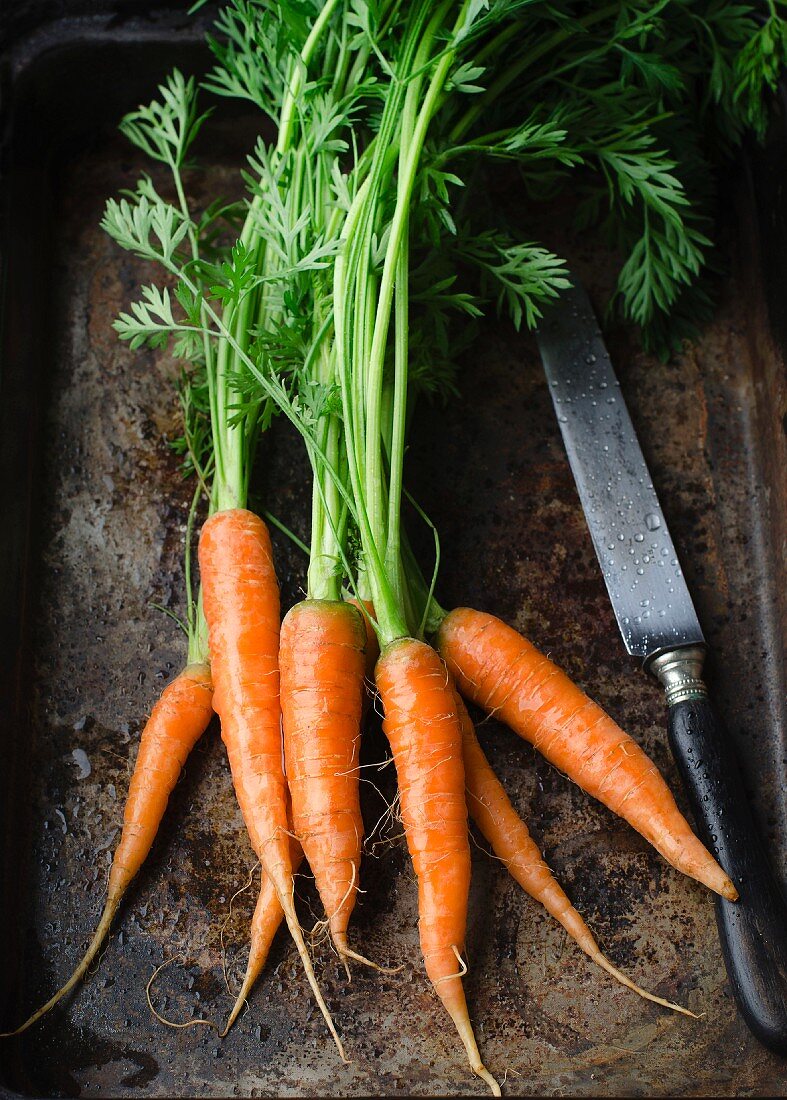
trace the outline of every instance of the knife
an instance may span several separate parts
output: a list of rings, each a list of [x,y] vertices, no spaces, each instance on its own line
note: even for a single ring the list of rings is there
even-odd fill
[[[668,711],[669,740],[703,843],[712,851],[740,892],[737,903],[716,897],[716,915],[724,957],[734,996],[751,1031],[768,1049],[787,1056],[787,906],[767,860],[743,787],[729,738],[712,707],[702,675],[706,644],[669,531],[588,297],[572,274],[573,285],[546,313],[536,335],[567,454],[625,647],[664,686]]]

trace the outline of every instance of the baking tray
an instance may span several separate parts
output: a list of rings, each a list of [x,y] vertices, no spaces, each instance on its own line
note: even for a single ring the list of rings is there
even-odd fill
[[[97,227],[104,201],[149,168],[115,133],[119,115],[149,96],[172,63],[197,72],[205,65],[199,20],[142,5],[27,3],[4,8],[2,231],[3,283],[0,460],[4,504],[0,526],[0,886],[0,1024],[15,1024],[70,974],[96,922],[141,725],[161,687],[184,660],[178,628],[152,604],[182,612],[181,548],[189,491],[166,441],[176,429],[167,357],[120,346],[109,324],[151,270],[113,247]],[[150,1016],[144,988],[155,967],[172,958],[152,991],[158,1009],[171,1017],[224,1016],[230,1005],[221,954],[235,992],[255,887],[232,897],[248,883],[255,862],[235,803],[218,730],[211,728],[190,759],[150,858],[130,892],[101,961],[81,990],[35,1029],[0,1046],[0,1086],[6,1095],[183,1096],[483,1094],[423,973],[417,942],[415,881],[399,830],[377,832],[353,923],[356,941],[371,958],[406,966],[395,978],[355,969],[350,984],[324,942],[314,944],[318,975],[353,1062],[340,1065],[284,934],[241,1020],[223,1043],[206,1027],[171,1031]],[[650,988],[705,1014],[698,1022],[666,1013],[609,982],[475,843],[468,941],[468,996],[485,1060],[511,1093],[551,1095],[784,1095],[786,1065],[757,1044],[737,1014],[723,968],[710,896],[662,862],[633,831],[581,792],[508,731],[488,720],[480,730],[491,759],[557,875],[613,960]],[[712,690],[737,744],[755,811],[784,885],[787,832],[785,648],[787,493],[783,184],[787,143],[778,125],[764,150],[750,150],[725,183],[726,277],[715,318],[696,345],[664,365],[643,354],[626,331],[611,334],[613,358],[710,643]],[[492,610],[528,633],[641,741],[679,792],[666,741],[662,692],[625,657],[572,481],[532,338],[490,321],[463,366],[460,401],[418,413],[407,471],[409,484],[441,530],[443,550],[439,598]],[[308,528],[309,477],[297,443],[277,424],[261,456],[259,483],[264,504],[303,533]],[[202,149],[207,169],[189,181],[196,200],[234,179],[257,120],[225,114]],[[566,231],[558,215],[548,239],[565,250],[599,303],[611,287],[611,257]],[[303,594],[304,562],[284,538],[274,535],[286,608]],[[369,832],[394,794],[390,766],[362,786]],[[302,922],[310,928],[319,910],[312,883],[298,881]],[[383,737],[373,719],[365,737],[364,763],[384,757]]]

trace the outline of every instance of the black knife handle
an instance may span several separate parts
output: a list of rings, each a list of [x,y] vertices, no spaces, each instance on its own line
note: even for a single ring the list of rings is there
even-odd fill
[[[734,882],[740,896],[736,903],[716,897],[716,915],[725,962],[737,1004],[751,1031],[768,1049],[787,1057],[787,906],[771,869],[751,813],[728,734],[714,713],[701,678],[703,648],[687,647],[659,657],[649,666],[666,688],[669,711],[669,738],[702,840]]]

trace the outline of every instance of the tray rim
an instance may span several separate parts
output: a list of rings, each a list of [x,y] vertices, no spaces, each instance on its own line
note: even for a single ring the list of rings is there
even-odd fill
[[[51,19],[22,37],[0,56],[0,80],[3,92],[8,88],[11,94],[3,96],[6,104],[0,124],[0,294],[0,384],[3,383],[2,353],[5,347],[6,319],[4,310],[7,292],[7,274],[13,254],[8,255],[2,247],[2,234],[4,222],[4,202],[8,185],[5,157],[14,137],[13,130],[15,95],[20,84],[27,80],[39,65],[46,64],[73,49],[87,45],[95,49],[102,49],[109,45],[131,48],[143,43],[166,46],[172,42],[172,35],[177,32],[178,42],[196,47],[202,45],[202,29],[195,26],[194,33],[186,40],[178,24],[184,17],[183,9],[168,7],[158,9],[166,18],[163,23],[153,26],[143,15],[135,15],[124,21],[121,27],[112,26],[112,17],[109,13]],[[33,495],[36,479],[32,466],[26,486],[25,508],[27,520],[24,535],[24,545],[29,548]],[[19,588],[20,646],[25,648],[27,589],[25,583]],[[10,1098],[25,1095],[8,1090],[0,1079],[0,1098]],[[787,83],[782,88],[782,98],[787,115]],[[770,325],[771,338],[778,341],[779,333]],[[42,354],[40,349],[31,353],[31,358]],[[39,293],[45,297],[45,287],[39,287]],[[762,236],[757,234],[757,244],[762,245]],[[779,342],[784,367],[783,343]],[[749,196],[754,203],[755,197],[752,189]],[[12,165],[8,170],[9,176],[13,171]],[[49,157],[56,151],[52,147]],[[0,864],[0,877],[4,871]]]

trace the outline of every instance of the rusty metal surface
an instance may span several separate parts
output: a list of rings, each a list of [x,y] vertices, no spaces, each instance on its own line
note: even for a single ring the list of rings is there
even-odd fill
[[[164,682],[184,661],[179,628],[152,603],[183,613],[182,540],[189,493],[165,440],[176,430],[166,357],[121,348],[109,325],[147,271],[113,247],[97,228],[104,199],[135,180],[143,164],[113,137],[81,152],[58,177],[54,192],[55,247],[46,317],[49,341],[40,429],[43,459],[35,486],[29,678],[19,725],[3,752],[25,760],[13,793],[20,813],[13,841],[21,873],[1,901],[18,934],[19,951],[3,956],[4,1025],[48,996],[70,972],[96,922],[141,726]],[[353,938],[369,957],[406,968],[391,978],[356,968],[349,984],[324,941],[315,944],[317,972],[353,1063],[340,1065],[285,935],[279,935],[266,971],[236,1029],[222,1042],[208,1027],[168,1030],[149,1014],[144,988],[155,967],[172,958],[152,991],[158,1009],[173,1019],[223,1018],[231,1004],[222,967],[222,936],[230,987],[236,991],[255,888],[240,893],[255,867],[216,728],[211,728],[187,766],[150,859],[132,888],[100,964],[81,990],[38,1028],[0,1048],[2,1086],[38,1096],[481,1095],[447,1019],[424,977],[418,948],[415,881],[398,828],[384,830],[366,858]],[[468,998],[485,1062],[514,1095],[785,1095],[786,1065],[760,1048],[737,1015],[726,981],[709,894],[668,867],[633,831],[573,786],[507,730],[488,720],[480,730],[490,757],[560,880],[614,962],[644,985],[705,1015],[693,1022],[641,1001],[596,970],[548,916],[475,844],[468,944]],[[743,757],[746,779],[778,869],[785,864],[784,516],[787,496],[784,365],[770,339],[750,249],[731,241],[738,277],[726,282],[717,314],[698,345],[665,365],[645,356],[623,332],[609,346],[714,656],[708,677]],[[667,749],[662,693],[624,654],[568,468],[533,340],[490,322],[463,367],[462,399],[443,411],[419,411],[408,469],[410,484],[441,530],[444,563],[438,592],[443,603],[482,606],[513,623],[552,655],[645,746],[677,791],[678,780]],[[259,488],[266,505],[302,533],[308,529],[308,472],[297,443],[278,424],[261,457]],[[557,229],[553,232],[598,300],[609,290],[608,258]],[[283,537],[274,534],[286,608],[302,594],[304,561]],[[389,767],[363,785],[365,822],[370,833],[395,793]],[[232,159],[217,148],[209,172],[190,181],[198,201],[233,177]],[[300,880],[301,920],[310,928],[319,914],[313,886]],[[383,758],[383,737],[373,720],[365,737],[364,763]],[[741,201],[740,240],[752,232]]]

